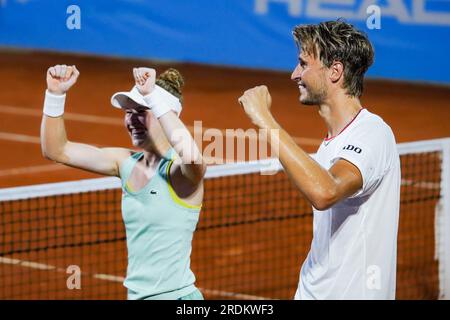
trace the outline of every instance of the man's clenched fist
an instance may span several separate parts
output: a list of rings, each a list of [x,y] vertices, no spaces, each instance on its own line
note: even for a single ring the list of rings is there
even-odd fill
[[[268,88],[264,85],[253,88],[245,91],[243,95],[238,99],[239,102],[243,108],[247,115],[256,126],[262,127],[266,124],[268,120],[272,119],[272,116],[270,112],[270,109],[272,101]]]

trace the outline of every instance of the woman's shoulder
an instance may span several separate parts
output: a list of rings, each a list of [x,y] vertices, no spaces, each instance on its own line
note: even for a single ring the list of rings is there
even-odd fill
[[[123,148],[115,148],[114,152],[116,156],[117,165],[119,169],[119,175],[122,177],[125,170],[129,165],[126,164],[128,164],[132,165],[136,162],[142,157],[143,153],[144,152],[139,152],[134,150]]]
[[[131,157],[133,159],[140,160],[143,156],[143,151],[141,151],[129,150],[129,156],[127,157]]]

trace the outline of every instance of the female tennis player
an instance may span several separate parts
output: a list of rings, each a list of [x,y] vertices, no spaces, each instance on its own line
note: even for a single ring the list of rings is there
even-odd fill
[[[122,214],[126,230],[128,253],[128,263],[127,276],[124,284],[128,290],[128,299],[178,299],[183,300],[204,299],[194,284],[196,278],[190,268],[191,241],[198,221],[203,197],[203,178],[207,167],[190,133],[179,118],[181,110],[183,78],[176,69],[169,69],[157,79],[155,70],[148,68],[134,68],[133,73],[136,85],[130,92],[120,92],[113,95],[110,103],[125,111],[124,124],[130,136],[133,146],[143,151],[137,152],[127,148],[100,148],[67,140],[63,116],[66,93],[76,82],[80,73],[75,66],[57,65],[47,69],[47,84],[41,129],[41,146],[43,154],[46,158],[70,166],[105,175],[121,177],[123,193],[122,202]]]

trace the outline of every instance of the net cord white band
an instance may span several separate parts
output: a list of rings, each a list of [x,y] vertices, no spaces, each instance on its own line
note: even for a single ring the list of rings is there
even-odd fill
[[[442,152],[443,156],[442,159],[443,163],[441,175],[441,206],[443,223],[442,224],[442,229],[443,234],[441,236],[444,241],[438,242],[444,247],[437,251],[444,255],[438,257],[440,271],[442,270],[443,279],[440,279],[440,299],[450,300],[450,143],[448,138],[446,143],[444,144]]]
[[[16,200],[41,197],[56,195],[60,195],[102,190],[107,190],[121,188],[120,178],[115,177],[108,177],[104,178],[86,179],[72,182],[65,182],[35,185],[31,186],[17,187],[0,189],[0,201]],[[204,179],[210,179],[220,177],[258,173],[263,173],[267,170],[272,171],[281,171],[283,168],[278,159],[269,159],[209,166]],[[398,144],[398,150],[400,155],[441,151],[448,149],[450,145],[450,138],[431,140]],[[449,174],[450,155],[444,153],[443,156],[448,158],[442,159],[444,168],[443,172],[448,178]],[[442,192],[446,192],[445,196],[449,197],[449,188],[445,183],[449,182],[442,176],[441,188]]]

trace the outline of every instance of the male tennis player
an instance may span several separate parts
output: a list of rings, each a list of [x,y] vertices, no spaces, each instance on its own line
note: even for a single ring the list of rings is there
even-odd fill
[[[279,130],[279,137],[272,135],[279,145],[278,156],[285,170],[300,191],[313,206],[314,215],[313,238],[310,251],[301,269],[296,299],[394,299],[396,286],[396,247],[399,211],[400,185],[400,163],[392,130],[380,117],[363,108],[359,99],[363,90],[363,76],[373,61],[373,47],[366,36],[342,20],[312,25],[300,25],[294,29],[293,34],[299,48],[299,63],[292,74],[292,80],[298,85],[300,92],[300,102],[306,105],[317,105],[319,114],[325,122],[328,132],[314,159],[304,152],[280,126],[270,114],[271,98],[266,86],[259,86],[246,91],[239,100],[252,122],[261,128]]]
[[[60,163],[105,175],[121,177],[123,192],[122,203],[122,214],[126,229],[128,254],[128,264],[127,275],[124,285],[128,288],[128,299],[180,299],[184,300],[203,299],[201,292],[194,286],[195,278],[190,268],[191,241],[198,221],[203,195],[203,177],[207,168],[191,135],[179,118],[181,110],[181,89],[183,82],[181,75],[175,69],[169,69],[156,80],[156,71],[148,68],[137,68],[133,70],[136,86],[129,92],[121,92],[114,94],[111,100],[113,105],[125,111],[124,123],[134,147],[143,150],[138,152],[125,148],[100,148],[67,140],[63,117],[66,93],[77,81],[79,72],[75,66],[57,65],[48,69],[47,76],[47,86],[41,130],[41,145],[44,156]]]

